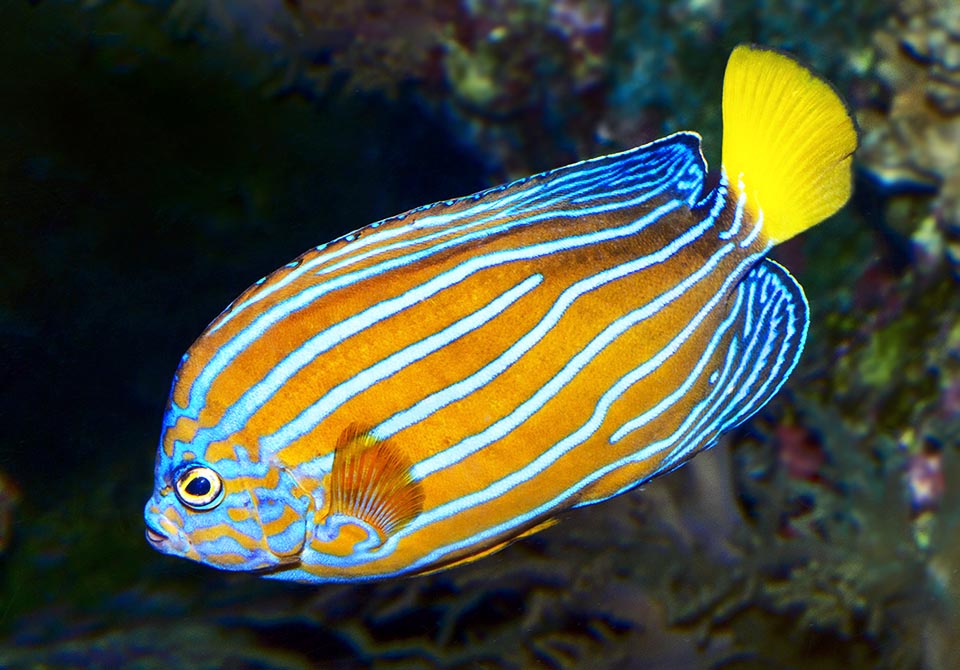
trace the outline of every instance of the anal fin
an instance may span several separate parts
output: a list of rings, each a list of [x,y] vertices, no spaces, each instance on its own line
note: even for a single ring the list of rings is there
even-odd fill
[[[424,571],[414,573],[419,576],[427,575],[470,563],[498,552],[516,541],[529,536],[556,525],[559,521],[557,517],[552,517],[534,526],[519,534],[508,539],[495,544],[479,552],[469,554],[468,556],[437,566],[435,566]]]
[[[663,460],[654,474],[658,475],[670,471],[703,449],[713,446],[721,434],[741,424],[755,414],[778,392],[794,369],[803,350],[809,321],[807,301],[801,287],[788,271],[774,261],[764,259],[755,265],[738,285],[733,302],[734,336],[727,350],[711,392],[705,400],[698,420],[690,425],[686,436]]]
[[[643,435],[646,439],[633,454],[622,459],[620,466],[608,472],[584,490],[575,507],[590,505],[610,498],[678,467],[701,451],[715,445],[720,435],[747,420],[764,406],[780,389],[796,366],[803,348],[808,325],[808,307],[802,289],[789,272],[775,262],[765,259],[752,267],[731,293],[728,312],[720,329],[713,333],[714,340],[704,343],[704,365],[687,380],[694,395],[686,399],[691,408],[680,424],[660,433]],[[620,430],[625,436],[647,424],[642,416],[625,424]]]

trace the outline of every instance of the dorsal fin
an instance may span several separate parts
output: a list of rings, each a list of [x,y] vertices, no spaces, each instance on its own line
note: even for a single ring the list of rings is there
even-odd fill
[[[422,216],[429,212],[442,214],[447,209],[467,207],[474,203],[487,201],[495,205],[497,200],[506,201],[516,213],[551,207],[561,203],[566,210],[595,210],[603,204],[612,206],[652,191],[684,201],[691,206],[703,196],[707,169],[701,146],[701,135],[691,131],[681,131],[631,149],[587,159],[526,177],[470,195],[423,206],[383,222],[387,224],[399,223],[411,214]]]
[[[423,510],[424,494],[422,485],[411,477],[411,462],[388,441],[380,441],[368,431],[356,425],[352,425],[343,431],[336,446],[331,475],[329,513],[352,516],[373,526],[384,540],[415,518]]]
[[[469,554],[464,557],[456,559],[451,562],[432,566],[422,571],[418,571],[411,573],[420,576],[427,575],[446,570],[453,567],[458,567],[488,556],[502,550],[512,543],[549,528],[559,523],[560,519],[555,517],[541,522],[515,536],[495,544],[481,551]]]
[[[660,191],[667,197],[674,197],[692,206],[704,196],[707,167],[701,148],[701,135],[691,131],[680,131],[640,146],[620,152],[586,160],[533,176],[528,180],[539,180],[546,186],[562,183],[569,192],[567,205],[594,204],[601,198],[613,203],[630,200],[645,192]]]

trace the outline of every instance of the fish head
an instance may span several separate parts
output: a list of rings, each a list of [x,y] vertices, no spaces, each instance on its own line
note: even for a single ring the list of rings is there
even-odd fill
[[[151,546],[163,553],[186,558],[224,570],[239,571],[266,571],[298,563],[304,546],[309,519],[313,517],[315,505],[312,496],[301,487],[290,470],[275,462],[257,462],[250,459],[247,449],[239,445],[234,446],[234,457],[210,461],[200,458],[186,445],[179,444],[171,456],[161,446],[155,469],[155,489],[145,508],[146,537]]]

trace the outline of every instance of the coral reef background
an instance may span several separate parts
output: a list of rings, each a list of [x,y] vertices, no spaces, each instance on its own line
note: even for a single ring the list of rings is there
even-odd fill
[[[248,0],[20,0],[0,4],[3,99],[0,116],[0,668],[705,668],[953,669],[960,651],[960,167],[960,7],[944,0],[829,1],[425,0]],[[775,251],[806,287],[813,311],[808,348],[791,382],[759,416],[678,472],[606,504],[571,513],[557,526],[474,564],[428,577],[355,586],[304,587],[216,571],[156,554],[144,542],[141,509],[152,485],[152,461],[169,378],[181,354],[212,316],[252,281],[317,243],[410,207],[470,192],[516,176],[635,145],[683,128],[701,131],[711,164],[720,158],[719,97],[726,54],[744,40],[791,50],[830,79],[853,107],[862,131],[855,200],[840,215]]]

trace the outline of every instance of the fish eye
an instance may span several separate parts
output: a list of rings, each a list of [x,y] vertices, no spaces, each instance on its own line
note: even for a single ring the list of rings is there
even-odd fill
[[[209,510],[219,504],[223,497],[223,482],[219,474],[209,467],[194,465],[183,470],[177,475],[175,489],[178,499],[186,506],[195,510]]]

